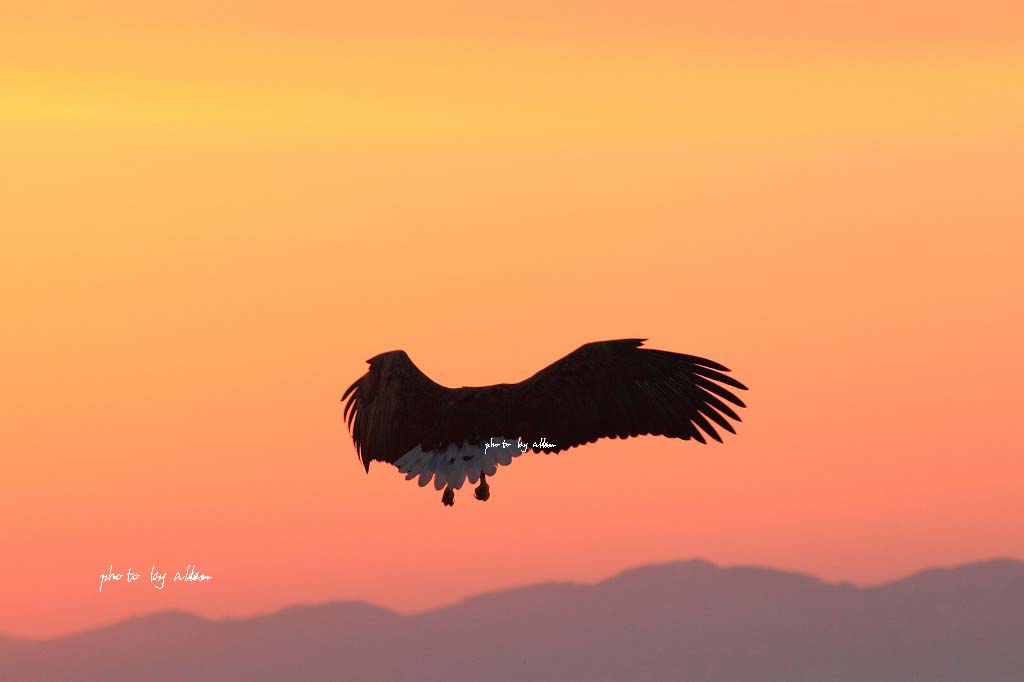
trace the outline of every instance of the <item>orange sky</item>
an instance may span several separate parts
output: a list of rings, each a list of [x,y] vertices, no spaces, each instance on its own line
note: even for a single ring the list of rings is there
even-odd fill
[[[3,333],[0,516],[3,522],[0,633],[43,637],[173,606],[212,616],[244,615],[298,602],[359,598],[402,610],[425,608],[474,592],[547,579],[595,580],[632,565],[694,556],[802,570],[830,579],[872,583],[929,565],[1024,553],[1020,404],[1024,226],[1024,12],[1019,3],[740,3],[728,12],[674,4],[519,3],[513,12],[466,3],[252,3],[228,11],[192,1],[161,9],[122,2],[5,3],[0,15],[0,304]],[[403,347],[426,373],[448,386],[517,381],[588,340],[639,336],[657,347],[708,356],[729,365],[751,389],[739,436],[709,447],[659,439],[608,441],[559,456],[523,458],[495,476],[487,505],[463,490],[451,510],[383,464],[363,474],[341,420],[339,396],[376,352]],[[215,581],[164,590],[118,584],[97,592],[98,574],[108,566],[180,570],[194,562]]]

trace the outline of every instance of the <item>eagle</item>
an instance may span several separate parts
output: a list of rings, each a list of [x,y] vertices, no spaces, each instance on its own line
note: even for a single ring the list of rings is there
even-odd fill
[[[521,382],[449,389],[426,376],[403,350],[387,351],[367,360],[370,369],[344,392],[344,417],[360,460],[367,473],[373,460],[389,463],[423,488],[432,481],[445,506],[454,505],[454,493],[467,481],[476,485],[475,498],[484,502],[491,496],[487,478],[525,452],[555,453],[592,443],[601,438],[624,438],[652,435],[707,443],[707,437],[722,443],[718,428],[736,434],[731,421],[742,421],[733,407],[746,407],[731,389],[746,390],[746,386],[727,374],[729,368],[703,357],[642,347],[646,339],[622,339],[587,343]]]

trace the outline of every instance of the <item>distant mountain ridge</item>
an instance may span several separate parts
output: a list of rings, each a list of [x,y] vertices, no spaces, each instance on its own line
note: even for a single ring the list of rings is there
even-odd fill
[[[699,560],[636,567],[596,584],[545,583],[474,596],[421,614],[403,615],[359,601],[293,607],[251,618],[214,621],[179,611],[161,612],[54,639],[35,641],[0,638],[0,679],[11,680],[317,680],[684,680],[694,682],[1019,682],[1024,679],[1024,561],[999,559],[956,567],[931,569],[883,585],[863,588],[846,583],[826,583],[808,575],[747,566],[724,568]]]

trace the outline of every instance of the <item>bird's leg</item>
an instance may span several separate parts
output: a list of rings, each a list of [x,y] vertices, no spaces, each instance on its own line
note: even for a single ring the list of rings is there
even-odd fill
[[[442,497],[442,501],[443,505],[448,506],[454,506],[454,491],[449,485],[443,493]]]
[[[489,486],[486,480],[486,475],[481,472],[479,485],[474,491],[476,499],[483,501],[487,501],[490,495]]]

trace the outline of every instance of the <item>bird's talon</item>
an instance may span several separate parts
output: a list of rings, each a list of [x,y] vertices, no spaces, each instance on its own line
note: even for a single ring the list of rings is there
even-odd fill
[[[444,492],[442,496],[442,502],[444,506],[454,506],[454,491],[451,487],[447,487]]]
[[[484,501],[488,501],[490,494],[489,489],[489,485],[484,482],[479,485],[474,491],[475,497],[477,500]]]

